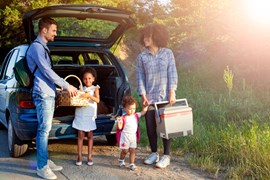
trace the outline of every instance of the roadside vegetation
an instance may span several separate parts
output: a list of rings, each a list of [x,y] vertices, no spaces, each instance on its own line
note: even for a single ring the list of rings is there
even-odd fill
[[[187,97],[191,103],[194,115],[194,135],[190,137],[180,138],[176,139],[173,147],[176,152],[179,150],[189,155],[189,161],[191,165],[197,166],[202,169],[216,174],[223,173],[227,178],[240,179],[248,178],[255,179],[270,179],[270,146],[269,109],[269,97],[264,96],[267,95],[251,87],[244,87],[243,83],[234,84],[235,88],[231,89],[227,81],[225,81],[221,74],[217,74],[217,82],[210,83],[206,78],[202,79],[198,76],[196,78],[189,73],[185,74],[185,69],[180,75],[182,75],[180,86],[178,93],[178,97]],[[223,74],[229,73],[227,67]]]

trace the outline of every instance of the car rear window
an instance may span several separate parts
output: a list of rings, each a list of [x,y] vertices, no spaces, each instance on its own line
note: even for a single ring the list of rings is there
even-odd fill
[[[113,64],[110,58],[108,58],[108,56],[102,53],[88,52],[78,52],[72,51],[74,52],[68,51],[70,52],[62,51],[64,52],[58,51],[55,51],[51,52],[51,58],[54,65],[88,65],[86,64],[93,65],[113,65]]]
[[[115,28],[119,25],[119,23],[105,20],[91,19],[88,18],[84,19],[79,19],[72,17],[53,17],[53,19],[57,21],[58,25],[58,29],[57,34],[58,37],[72,37],[77,38],[75,37],[81,38],[86,37],[84,38],[103,39],[108,39],[108,38],[112,33]],[[38,35],[38,23],[39,19],[33,21],[35,35]]]

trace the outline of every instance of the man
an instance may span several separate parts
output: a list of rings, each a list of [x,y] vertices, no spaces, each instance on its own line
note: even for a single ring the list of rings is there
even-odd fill
[[[65,89],[69,92],[70,96],[75,96],[78,92],[76,88],[68,83],[60,77],[52,70],[52,66],[49,53],[49,50],[46,44],[50,41],[54,41],[54,38],[57,34],[57,25],[56,21],[50,18],[41,18],[38,25],[39,29],[39,34],[35,41],[31,45],[27,53],[27,60],[29,68],[33,72],[35,77],[32,95],[36,108],[38,121],[38,125],[36,138],[37,158],[37,175],[45,179],[56,179],[57,177],[53,171],[59,171],[64,169],[60,166],[55,165],[52,161],[48,159],[48,136],[51,129],[52,124],[52,120],[54,112],[56,89],[56,84],[61,87]],[[35,67],[36,71],[34,72]]]

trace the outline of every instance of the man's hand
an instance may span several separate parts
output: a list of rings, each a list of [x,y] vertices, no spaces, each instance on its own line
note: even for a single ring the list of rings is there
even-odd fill
[[[70,96],[72,97],[77,95],[78,93],[78,89],[73,86],[69,84],[66,90],[68,91]]]

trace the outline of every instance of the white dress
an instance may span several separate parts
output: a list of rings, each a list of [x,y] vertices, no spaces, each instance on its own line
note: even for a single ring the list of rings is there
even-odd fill
[[[96,129],[96,124],[95,120],[97,115],[97,103],[91,100],[89,100],[89,106],[83,107],[77,107],[75,113],[75,117],[73,121],[72,127],[78,130],[82,130],[83,131],[88,132],[92,131]],[[95,88],[100,88],[97,84],[97,86],[92,85],[91,87],[85,87],[84,85],[83,90],[89,92],[93,97]]]

